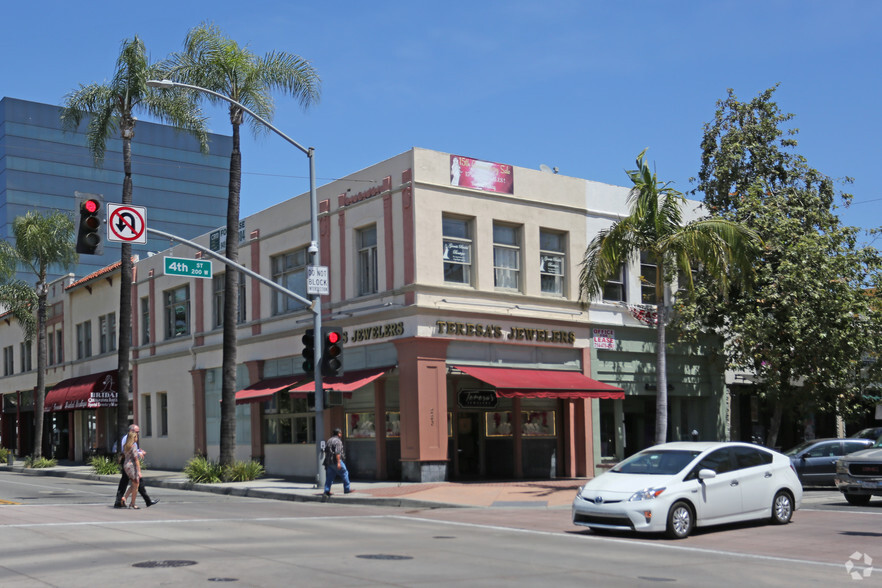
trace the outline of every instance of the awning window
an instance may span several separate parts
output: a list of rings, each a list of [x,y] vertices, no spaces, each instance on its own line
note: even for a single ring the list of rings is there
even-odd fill
[[[583,398],[624,399],[624,392],[621,388],[592,379],[577,372],[567,371],[521,369],[488,367],[453,366],[457,369],[494,387],[498,396],[508,398],[553,398],[574,399]]]
[[[322,383],[324,391],[348,392],[352,392],[361,388],[372,382],[380,377],[388,371],[390,367],[381,367],[347,372],[341,377],[323,378]],[[314,392],[315,388],[314,380],[310,381],[290,390],[292,394]]]
[[[265,401],[271,397],[276,393],[293,387],[304,380],[304,375],[292,376],[294,375],[264,379],[235,393],[236,404],[242,404]]]
[[[97,374],[92,374],[64,380],[55,386],[47,393],[44,404],[44,412],[112,407],[116,407],[118,398],[118,378],[117,369]]]

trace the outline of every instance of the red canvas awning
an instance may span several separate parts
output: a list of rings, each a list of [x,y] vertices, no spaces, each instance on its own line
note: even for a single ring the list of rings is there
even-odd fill
[[[91,409],[117,406],[118,386],[118,380],[117,369],[97,374],[92,374],[64,380],[56,385],[47,393],[44,404],[44,412],[84,409]]]
[[[623,389],[587,377],[578,372],[487,367],[453,366],[457,369],[496,388],[496,396],[508,398],[557,398],[572,399],[583,398],[624,399]]]
[[[300,375],[296,376],[291,375],[265,379],[236,392],[236,404],[243,404],[263,401],[269,399],[273,394],[295,386],[303,380],[304,376]]]
[[[389,367],[383,367],[381,368],[373,368],[348,372],[339,377],[325,378],[322,381],[324,391],[351,392],[357,390],[379,378],[391,368]],[[315,388],[314,380],[311,380],[291,390],[291,394],[314,392]]]

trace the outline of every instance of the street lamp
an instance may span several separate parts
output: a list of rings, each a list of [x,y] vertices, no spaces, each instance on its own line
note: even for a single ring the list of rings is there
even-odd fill
[[[319,233],[317,214],[317,201],[315,181],[314,147],[306,148],[242,104],[223,94],[199,86],[164,79],[146,81],[148,87],[162,89],[183,88],[209,94],[238,107],[301,151],[309,159],[309,178],[311,241],[308,251],[313,266],[319,265],[319,251],[318,247]],[[314,360],[315,405],[316,417],[317,483],[322,486],[325,474],[324,469],[319,465],[324,443],[324,427],[323,416],[324,404],[321,367],[321,346],[316,344]],[[314,295],[313,303],[310,309],[314,314],[313,327],[315,333],[321,333],[321,295]]]

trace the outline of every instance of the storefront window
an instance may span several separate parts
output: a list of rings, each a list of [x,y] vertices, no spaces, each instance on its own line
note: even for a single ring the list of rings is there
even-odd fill
[[[485,412],[486,424],[486,437],[512,436],[513,429],[510,411]]]
[[[293,398],[286,392],[275,394],[269,399],[264,402],[264,428],[266,444],[306,444],[315,442],[315,412],[311,409],[306,398]]]
[[[553,436],[556,434],[555,423],[555,415],[554,411],[522,411],[522,435],[526,437],[529,436]]]
[[[400,437],[400,412],[386,412],[386,438],[395,438]]]
[[[356,439],[361,438],[374,438],[376,435],[375,431],[374,412],[360,412],[358,413],[347,413],[346,418],[347,431],[346,432],[347,437]]]

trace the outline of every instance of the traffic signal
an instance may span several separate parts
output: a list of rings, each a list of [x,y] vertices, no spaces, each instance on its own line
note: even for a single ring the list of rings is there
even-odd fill
[[[302,353],[304,360],[302,365],[303,371],[307,374],[313,374],[314,372],[315,342],[313,329],[307,329],[302,337],[303,349]]]
[[[80,254],[99,255],[103,254],[103,241],[101,233],[103,229],[102,210],[102,203],[99,195],[77,193],[77,197],[79,217],[79,225],[76,244],[76,252]]]
[[[321,372],[323,377],[333,377],[343,375],[342,353],[343,349],[342,331],[329,327],[322,327],[322,343]]]

